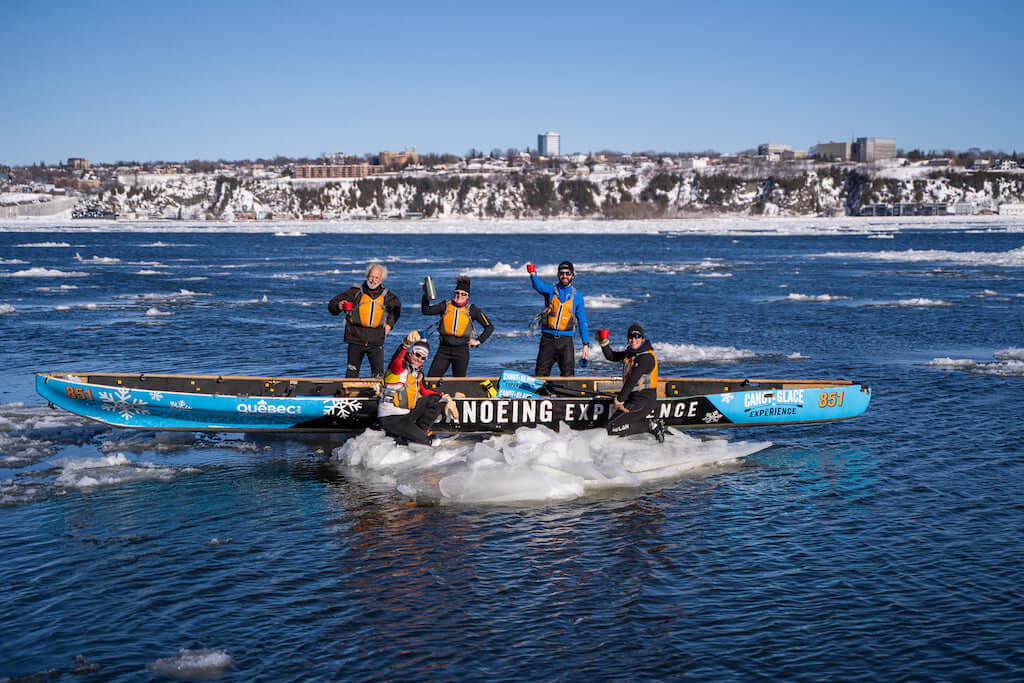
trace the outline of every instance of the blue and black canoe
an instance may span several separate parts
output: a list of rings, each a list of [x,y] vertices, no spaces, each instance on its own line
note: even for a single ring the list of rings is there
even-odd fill
[[[36,390],[50,404],[86,418],[122,428],[208,432],[294,432],[355,433],[375,426],[380,383],[372,379],[149,374],[135,373],[52,372],[36,374]],[[850,419],[865,413],[872,395],[868,386],[845,380],[661,378],[656,415],[668,425],[683,430],[815,423]],[[613,394],[621,388],[621,379],[602,377],[533,378],[519,373],[505,372],[501,378],[428,378],[427,385],[453,396],[459,420],[447,416],[433,428],[438,433],[497,433],[541,425],[557,429],[562,422],[574,429],[601,427],[607,423]]]

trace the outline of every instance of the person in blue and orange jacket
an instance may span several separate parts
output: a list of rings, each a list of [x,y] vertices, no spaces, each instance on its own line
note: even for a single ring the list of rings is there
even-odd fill
[[[388,274],[386,267],[379,263],[372,263],[367,266],[365,282],[361,285],[354,286],[335,296],[328,304],[329,311],[333,316],[344,312],[346,321],[344,339],[348,346],[346,377],[358,377],[364,356],[368,358],[372,376],[378,378],[384,375],[383,343],[386,337],[399,319],[401,312],[401,303],[398,297],[382,285]]]
[[[546,284],[537,276],[534,264],[527,264],[527,270],[530,275],[533,288],[545,297],[545,309],[540,313],[542,334],[534,371],[535,376],[549,376],[553,366],[557,361],[561,376],[574,376],[574,347],[573,336],[577,329],[582,339],[581,360],[589,361],[589,341],[584,299],[572,284],[575,274],[574,265],[569,261],[564,261],[559,264],[557,271],[558,282],[553,285]]]
[[[429,354],[429,344],[421,339],[418,331],[413,330],[405,338],[395,353],[387,368],[383,381],[383,392],[378,403],[378,420],[384,432],[401,444],[409,443],[429,444],[434,440],[430,428],[442,411],[442,407],[451,414],[455,411],[448,394],[442,394],[429,389],[424,385],[422,368]],[[457,415],[452,415],[453,419],[457,419]]]
[[[429,377],[440,377],[451,367],[453,377],[466,377],[470,352],[470,348],[478,346],[487,340],[495,329],[484,313],[473,304],[469,304],[470,278],[461,275],[457,280],[452,299],[432,305],[424,282],[421,312],[425,315],[440,315],[438,327],[440,338],[439,347],[427,373]],[[482,329],[478,336],[474,338],[474,322],[480,325]]]

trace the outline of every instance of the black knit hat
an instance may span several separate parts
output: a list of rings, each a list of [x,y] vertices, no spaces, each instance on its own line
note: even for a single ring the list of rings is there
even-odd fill
[[[558,265],[558,271],[565,270],[569,270],[574,276],[575,272],[573,263],[567,260],[562,262]]]
[[[455,290],[465,291],[468,295],[470,292],[470,278],[465,276],[459,276],[455,286]]]
[[[635,333],[639,333],[643,337],[645,337],[644,330],[638,322],[634,322],[628,329],[627,333],[627,337],[632,335]]]

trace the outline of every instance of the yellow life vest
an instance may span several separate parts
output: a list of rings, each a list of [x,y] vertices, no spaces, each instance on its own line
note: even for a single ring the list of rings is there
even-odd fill
[[[420,395],[419,390],[420,373],[405,368],[401,374],[396,375],[389,370],[384,375],[384,390],[382,400],[388,402],[402,409],[411,410],[415,405]]]
[[[555,288],[551,296],[548,307],[545,311],[545,323],[547,328],[552,330],[565,331],[574,329],[576,319],[574,313],[574,301],[575,289],[571,287],[569,298],[564,302],[559,299],[557,287]]]
[[[385,321],[385,310],[384,303],[387,292],[385,288],[377,297],[372,297],[365,292],[362,292],[359,300],[348,315],[348,322],[361,327],[374,328],[383,326]]]
[[[647,350],[630,357],[625,360],[623,375],[624,382],[628,378],[638,357],[644,353],[650,354],[654,362],[654,367],[650,372],[645,374],[640,377],[633,391],[637,391],[650,388],[657,389],[658,385],[658,361],[656,356],[652,350]]]
[[[473,328],[469,313],[469,303],[462,307],[456,306],[453,302],[448,301],[444,312],[441,318],[441,325],[440,330],[442,334],[454,337],[463,337],[467,339],[471,338],[473,333]]]

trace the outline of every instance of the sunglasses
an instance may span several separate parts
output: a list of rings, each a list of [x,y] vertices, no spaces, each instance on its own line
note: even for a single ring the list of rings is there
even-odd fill
[[[454,293],[454,297],[459,298],[468,297],[469,295],[468,293],[460,290],[456,290]]]
[[[635,333],[630,333],[628,336],[629,339],[642,339],[644,338],[642,334],[634,332]]]
[[[425,361],[427,357],[427,354],[416,352],[411,352],[410,355],[422,361]]]
[[[560,276],[571,276],[574,274],[570,271],[559,271],[558,274]]]

